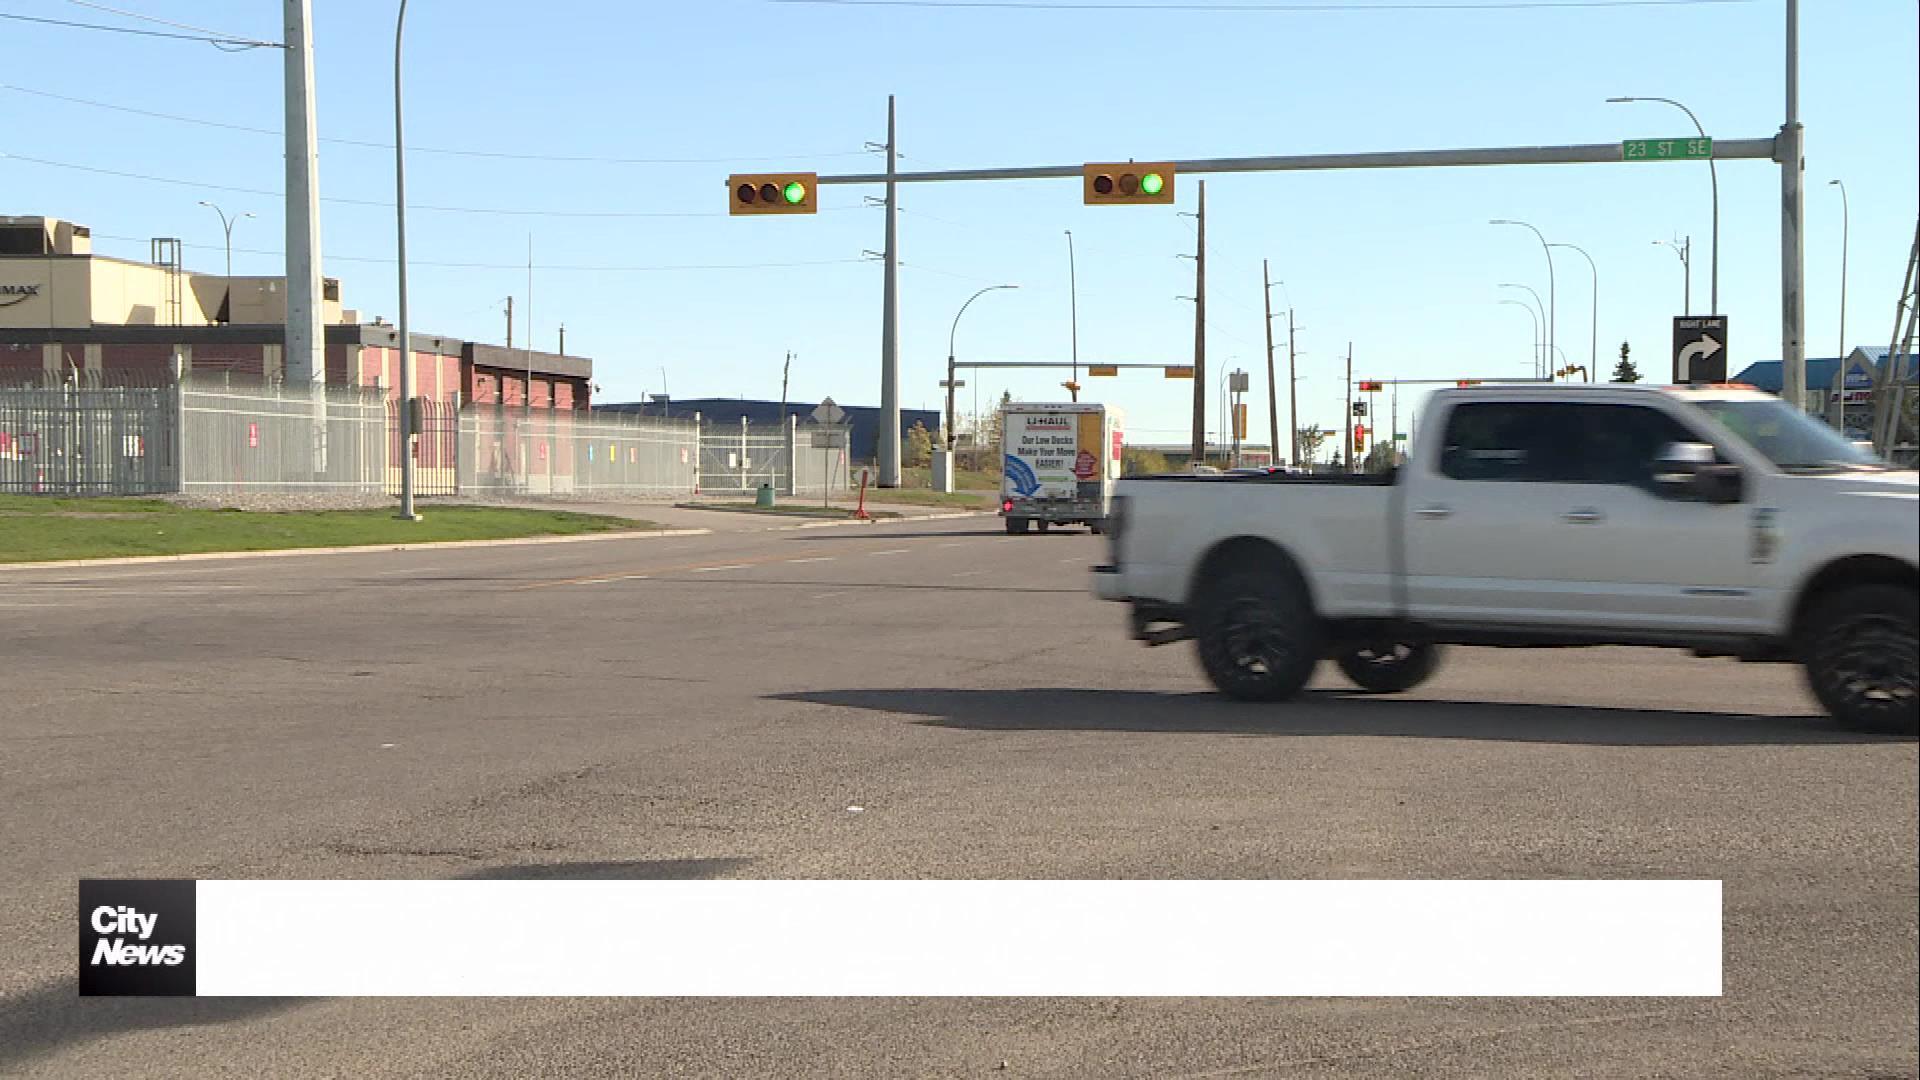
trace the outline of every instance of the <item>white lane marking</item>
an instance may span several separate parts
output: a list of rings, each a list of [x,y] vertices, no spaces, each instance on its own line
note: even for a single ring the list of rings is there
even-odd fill
[[[936,545],[941,548],[950,548],[964,546],[959,542],[946,542]]]
[[[910,549],[890,549],[878,551],[870,552],[868,554],[874,556],[881,556],[902,554],[909,553]]]
[[[1075,563],[1083,561],[1081,557],[1069,557],[1058,560],[1062,563]]]
[[[651,575],[643,574],[629,574],[592,578],[562,584],[587,585],[633,580],[649,580]]]
[[[990,571],[982,570],[972,570],[968,571],[956,572],[950,576],[959,577],[974,576],[988,573]]]
[[[702,573],[746,569],[751,567],[747,564],[730,564],[724,565],[695,568],[690,572],[697,573]]]
[[[789,563],[794,564],[816,563],[828,561],[832,561],[836,557],[828,556],[818,556],[816,557],[796,558],[785,560]]]
[[[443,571],[447,567],[437,566],[426,566],[406,569],[394,570],[380,572],[377,576],[401,576]]]
[[[845,595],[845,592],[828,592],[830,593],[815,594],[811,599],[826,599]]]

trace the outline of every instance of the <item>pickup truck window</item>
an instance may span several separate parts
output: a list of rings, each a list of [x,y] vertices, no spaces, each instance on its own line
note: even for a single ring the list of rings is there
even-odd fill
[[[1872,453],[1856,446],[1835,430],[1778,400],[1725,399],[1698,401],[1700,407],[1784,471],[1804,471],[1864,467],[1886,467],[1886,463]]]
[[[1450,478],[1473,481],[1600,484],[1652,488],[1654,459],[1668,442],[1707,441],[1666,412],[1645,405],[1483,402],[1462,404],[1450,411],[1440,470]]]

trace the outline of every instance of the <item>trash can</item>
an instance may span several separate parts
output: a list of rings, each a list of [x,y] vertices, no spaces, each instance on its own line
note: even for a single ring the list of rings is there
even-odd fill
[[[773,487],[767,483],[762,483],[758,489],[756,499],[756,508],[769,509],[775,507],[775,499]]]

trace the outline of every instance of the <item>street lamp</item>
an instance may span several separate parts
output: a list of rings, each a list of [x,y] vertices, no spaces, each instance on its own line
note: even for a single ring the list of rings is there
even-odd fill
[[[1592,276],[1592,308],[1590,318],[1590,360],[1588,370],[1589,382],[1592,378],[1592,369],[1597,363],[1597,265],[1590,254],[1576,244],[1557,242],[1548,246],[1572,249],[1583,255],[1589,263]]]
[[[1501,283],[1500,287],[1524,290],[1532,296],[1535,304],[1534,309],[1538,316],[1536,358],[1541,367],[1546,367],[1546,342],[1545,335],[1539,332],[1547,327],[1546,309],[1536,291],[1527,285],[1514,283]]]
[[[252,212],[245,212],[230,220],[222,209],[210,201],[199,200],[199,205],[214,209],[221,220],[225,237],[225,296],[227,311],[226,321],[231,322],[231,307],[232,250],[231,239],[233,226],[241,219],[256,217]]]
[[[1843,202],[1843,236],[1839,319],[1839,350],[1836,354],[1844,364],[1847,354],[1845,346],[1846,338],[1845,324],[1846,306],[1848,249],[1850,225],[1850,209],[1844,182],[1838,178],[1829,182],[1829,186],[1838,186]]]
[[[1712,310],[1710,314],[1721,314],[1717,299],[1717,261],[1719,226],[1719,213],[1717,183],[1717,169],[1713,156],[1708,157],[1712,190],[1711,288],[1710,299]],[[1679,109],[1692,121],[1701,139],[1707,139],[1704,128],[1690,109],[1678,101],[1662,97],[1614,97],[1606,100],[1610,103],[1655,102],[1667,104]]]
[[[1683,268],[1683,314],[1691,315],[1690,288],[1690,237],[1686,237],[1682,243],[1654,240],[1655,245],[1668,247],[1674,251],[1681,261]]]
[[[947,451],[952,452],[956,444],[955,391],[957,387],[955,379],[955,337],[960,318],[971,304],[981,296],[993,291],[1020,288],[1012,283],[982,288],[964,303],[956,314],[950,332],[949,354],[947,376],[944,386],[946,390]]]
[[[399,349],[399,399],[401,488],[399,518],[403,520],[418,520],[414,505],[414,462],[411,439],[413,434],[411,408],[412,386],[412,360],[408,313],[403,122],[402,113],[402,43],[407,0],[400,0],[396,21],[394,56],[394,102],[398,323]]]
[[[1528,228],[1539,239],[1547,259],[1549,271],[1549,299],[1547,311],[1545,340],[1550,344],[1557,342],[1557,292],[1552,255],[1544,236],[1538,228],[1528,223],[1509,219],[1494,219],[1489,223],[1495,225],[1514,225]]]
[[[1541,372],[1541,362],[1542,352],[1540,339],[1540,319],[1533,306],[1517,300],[1506,299],[1498,302],[1504,305],[1520,306],[1528,313],[1533,322],[1534,328],[1533,335],[1530,339],[1530,351],[1532,355],[1532,372],[1537,377]]]

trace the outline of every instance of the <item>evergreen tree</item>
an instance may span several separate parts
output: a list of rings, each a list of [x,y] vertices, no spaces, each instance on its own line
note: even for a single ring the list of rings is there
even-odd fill
[[[1642,380],[1642,376],[1636,366],[1630,358],[1630,343],[1622,342],[1620,349],[1619,360],[1614,370],[1610,381],[1617,383],[1636,383]]]

